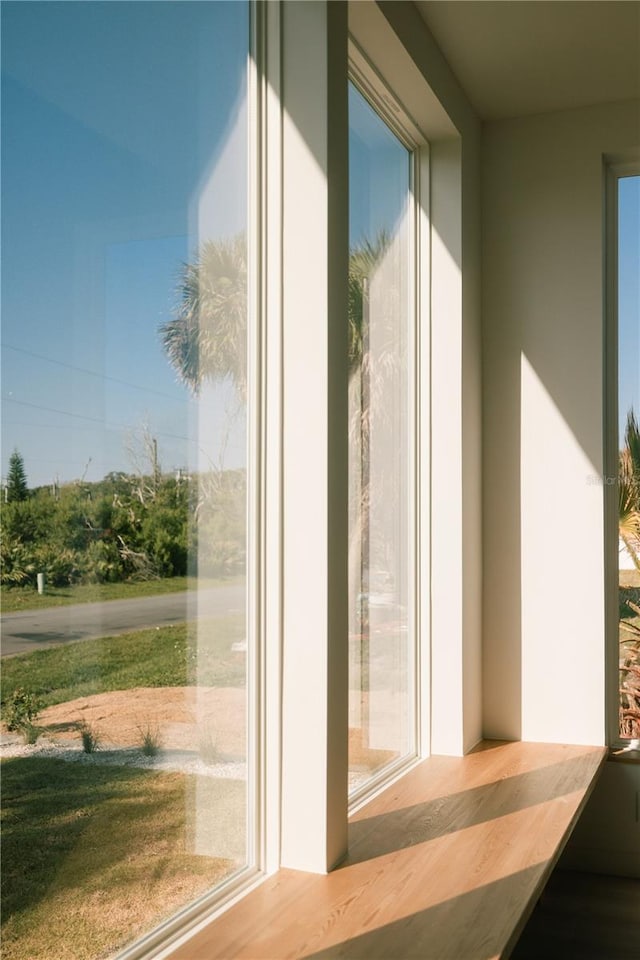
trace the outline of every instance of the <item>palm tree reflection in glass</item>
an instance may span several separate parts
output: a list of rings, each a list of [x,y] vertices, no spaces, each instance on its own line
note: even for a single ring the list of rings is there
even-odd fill
[[[381,231],[374,240],[364,239],[352,248],[349,260],[348,295],[349,425],[349,551],[350,635],[359,645],[355,665],[358,674],[349,686],[359,685],[360,701],[358,724],[362,732],[362,747],[369,749],[371,606],[387,606],[375,613],[378,621],[397,634],[403,631],[403,584],[406,579],[406,561],[399,537],[403,524],[397,513],[406,510],[405,472],[398,453],[403,443],[403,396],[407,391],[407,347],[403,316],[402,262],[406,256],[402,236]],[[244,234],[205,243],[191,262],[183,265],[179,279],[177,303],[173,318],[159,329],[163,347],[179,378],[198,396],[206,381],[232,384],[241,410],[245,409],[247,397],[247,246]],[[405,736],[396,732],[386,736],[387,746],[394,744],[393,755],[400,754]],[[213,472],[210,492],[221,489],[223,478]],[[210,507],[204,501],[201,482],[198,509],[204,513]],[[401,655],[394,672],[402,672]],[[391,686],[400,688],[401,682],[395,677]]]

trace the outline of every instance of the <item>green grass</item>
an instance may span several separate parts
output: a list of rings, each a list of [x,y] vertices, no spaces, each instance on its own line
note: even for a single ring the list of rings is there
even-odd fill
[[[245,790],[243,782],[146,771],[110,763],[76,763],[39,756],[6,760],[2,765],[3,866],[2,877],[3,960],[98,960],[129,943],[231,873],[241,863]],[[197,653],[198,684],[217,687],[244,683],[246,657],[230,648],[245,636],[244,615],[236,614],[180,625],[67,644],[3,659],[1,684],[3,702],[19,686],[38,698],[43,707],[97,693],[141,687],[183,686],[192,682]],[[199,829],[197,850],[193,845],[193,798],[208,795],[208,809],[214,812]]]
[[[37,609],[80,603],[101,602],[106,600],[131,598],[177,592],[189,589],[195,589],[199,579],[194,577],[175,577],[148,581],[77,585],[65,587],[47,587],[45,594],[39,595],[35,587],[0,587],[0,599],[3,613],[17,612],[22,610]],[[215,583],[224,581],[211,581],[211,586]]]
[[[95,640],[79,641],[61,646],[6,658],[2,662],[1,697],[3,704],[16,688],[21,687],[33,694],[47,706],[102,692],[140,687],[183,686],[191,683],[196,659],[194,627],[183,624],[158,629],[153,628]],[[244,637],[244,616],[238,614],[199,621],[198,681],[200,685],[234,686],[245,681],[245,655],[232,652],[231,645]]]
[[[231,584],[241,582],[240,577],[223,579],[188,577],[174,577],[147,581],[73,585],[66,587],[47,587],[45,594],[39,595],[35,587],[9,587],[5,585],[0,586],[0,605],[3,613],[19,612],[24,610],[39,609],[82,603],[102,602],[108,600],[133,598],[179,592],[189,589],[204,588]]]
[[[208,851],[192,848],[187,799],[196,789],[194,776],[160,773],[122,766],[74,763],[49,758],[33,757],[7,760],[2,765],[2,825],[3,847],[2,892],[3,960],[96,960],[125,945],[189,902],[235,869],[234,853],[221,848],[214,837]],[[209,780],[197,788],[207,790],[219,822],[239,824],[238,833],[243,832],[244,783],[229,780]],[[211,855],[217,848],[225,859]],[[241,838],[234,844],[241,849]]]

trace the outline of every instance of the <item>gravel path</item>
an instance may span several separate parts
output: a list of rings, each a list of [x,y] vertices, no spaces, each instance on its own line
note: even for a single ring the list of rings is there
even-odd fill
[[[193,751],[169,750],[161,749],[155,757],[147,757],[138,748],[99,749],[92,753],[85,753],[79,744],[67,742],[61,744],[43,735],[33,746],[25,744],[19,734],[4,733],[0,740],[0,758],[5,759],[35,756],[91,765],[115,765],[135,767],[162,772],[175,772],[209,777],[217,779],[246,780],[246,764],[241,762],[207,763]]]

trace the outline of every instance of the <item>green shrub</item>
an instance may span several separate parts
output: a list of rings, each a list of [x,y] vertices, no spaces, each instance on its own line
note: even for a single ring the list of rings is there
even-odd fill
[[[154,729],[148,726],[145,728],[139,728],[141,739],[141,743],[140,748],[143,754],[148,757],[156,757],[160,751],[161,743],[160,733],[156,726]]]
[[[115,582],[124,579],[123,564],[117,547],[115,543],[102,540],[91,542],[80,558],[80,580],[85,583],[98,583]]]
[[[88,754],[96,751],[99,747],[100,743],[100,739],[94,727],[86,722],[84,722],[79,725],[79,730],[82,742],[83,751]]]
[[[8,535],[3,530],[0,546],[0,584],[11,586],[22,586],[28,584],[32,574],[29,568],[30,558],[28,549],[17,539]]]
[[[40,701],[36,698],[34,694],[26,690],[22,687],[16,687],[4,705],[3,714],[3,718],[9,730],[21,730],[35,718],[42,706]]]
[[[32,745],[36,743],[43,730],[29,721],[26,721],[21,727],[21,732],[27,745]]]

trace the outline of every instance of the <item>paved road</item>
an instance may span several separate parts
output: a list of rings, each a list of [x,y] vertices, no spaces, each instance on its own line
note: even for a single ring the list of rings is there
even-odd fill
[[[198,592],[188,591],[155,596],[72,605],[6,614],[0,618],[1,634],[1,652],[3,656],[59,645],[73,641],[117,634],[149,627],[169,625],[195,619],[199,616],[212,616],[243,612],[244,606],[244,586],[239,584],[204,589]]]

